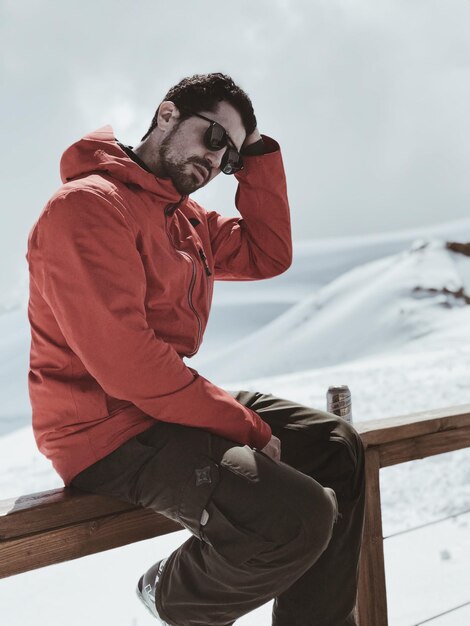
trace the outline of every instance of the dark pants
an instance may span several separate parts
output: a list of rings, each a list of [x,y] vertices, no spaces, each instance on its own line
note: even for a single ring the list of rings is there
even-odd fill
[[[77,476],[72,485],[85,490],[108,495],[150,508],[182,523],[193,535],[169,557],[157,590],[157,608],[163,619],[173,626],[230,626],[236,619],[274,598],[273,626],[354,626],[353,609],[355,604],[358,562],[362,533],[364,505],[364,456],[361,441],[354,429],[334,415],[260,393],[241,391],[232,393],[238,401],[256,411],[281,441],[281,463],[257,451],[199,429],[169,423],[159,422]],[[324,487],[334,489],[339,507],[330,491]]]

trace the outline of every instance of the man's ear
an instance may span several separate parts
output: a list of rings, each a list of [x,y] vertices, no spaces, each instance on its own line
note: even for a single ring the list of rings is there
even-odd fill
[[[158,125],[159,129],[165,132],[172,129],[175,124],[178,120],[180,116],[180,112],[176,106],[172,101],[165,101],[160,104],[158,114]]]

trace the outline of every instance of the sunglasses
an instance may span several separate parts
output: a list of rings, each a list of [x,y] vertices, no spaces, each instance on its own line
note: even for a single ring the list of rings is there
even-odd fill
[[[200,114],[187,110],[184,111],[192,116],[198,117],[210,123],[210,125],[204,134],[204,143],[207,148],[212,151],[217,151],[225,147],[228,147],[221,160],[220,168],[223,173],[229,175],[241,170],[243,167],[243,161],[240,154],[229,137],[227,132],[223,126],[216,122]]]

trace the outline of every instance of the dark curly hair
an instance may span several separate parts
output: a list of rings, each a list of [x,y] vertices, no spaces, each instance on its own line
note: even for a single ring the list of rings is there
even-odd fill
[[[180,122],[191,116],[184,108],[194,112],[207,111],[214,111],[217,107],[219,102],[226,101],[234,107],[240,114],[247,135],[251,134],[258,125],[250,98],[242,89],[235,84],[230,76],[220,73],[213,73],[209,74],[197,74],[183,79],[176,85],[172,87],[164,97],[164,101],[172,101],[180,110]],[[157,126],[158,108],[146,133],[142,138],[143,141],[153,130]]]

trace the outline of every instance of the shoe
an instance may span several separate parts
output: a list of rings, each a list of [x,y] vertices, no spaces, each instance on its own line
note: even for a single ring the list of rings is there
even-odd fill
[[[162,574],[167,558],[165,558],[154,565],[139,579],[136,590],[137,595],[142,602],[152,615],[152,616],[156,618],[161,626],[171,626],[165,621],[164,621],[158,613],[155,600],[155,591],[156,585]]]

